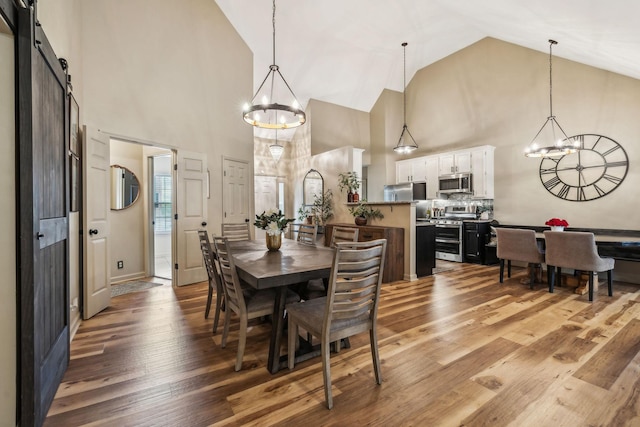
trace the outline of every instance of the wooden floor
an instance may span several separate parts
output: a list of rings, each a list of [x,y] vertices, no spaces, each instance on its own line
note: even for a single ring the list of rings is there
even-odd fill
[[[384,285],[378,319],[383,385],[375,385],[367,333],[351,339],[351,348],[332,355],[334,409],[325,409],[320,359],[309,360],[271,376],[265,368],[270,323],[254,323],[249,332],[243,370],[234,372],[238,322],[234,316],[229,345],[222,350],[219,335],[211,336],[212,320],[205,320],[206,283],[174,289],[166,286],[113,298],[111,307],[82,324],[71,346],[71,362],[44,426],[164,426],[253,425],[310,426],[328,425],[503,426],[640,426],[640,285],[614,284],[614,297],[607,296],[603,285],[592,303],[562,287],[551,295],[541,283],[533,290],[519,282],[525,271],[515,268],[512,278],[499,285],[497,268],[457,263],[452,269],[420,281]]]

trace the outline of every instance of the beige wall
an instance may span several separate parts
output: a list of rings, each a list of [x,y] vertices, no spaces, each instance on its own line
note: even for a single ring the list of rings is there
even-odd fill
[[[144,166],[143,145],[123,142],[112,139],[110,150],[110,164],[125,167],[135,174],[139,182],[139,195],[137,200],[130,206],[124,209],[110,211],[110,237],[111,253],[110,268],[111,282],[115,283],[145,277],[146,267],[145,259],[144,240],[146,226],[144,206],[146,202],[143,191],[146,187],[144,180]],[[117,265],[118,260],[123,260],[123,268],[118,270]]]
[[[1,248],[0,269],[5,279],[0,286],[0,334],[3,344],[0,349],[0,426],[15,426],[16,384],[16,268],[15,241],[16,229],[15,206],[15,129],[14,64],[14,37],[0,32],[0,94],[0,138],[3,154],[0,158],[0,184],[3,202],[0,206],[0,233],[3,243]],[[0,21],[0,28],[4,24]]]
[[[407,95],[407,123],[420,148],[412,157],[459,148],[488,144],[495,146],[495,218],[502,223],[543,226],[545,221],[552,217],[566,218],[571,226],[593,228],[640,229],[635,215],[624,215],[621,210],[635,212],[640,206],[640,193],[633,187],[640,177],[640,145],[635,143],[640,130],[637,114],[640,109],[640,81],[553,56],[553,108],[557,119],[569,135],[592,133],[605,135],[617,141],[624,147],[630,160],[629,173],[619,188],[601,199],[581,203],[561,200],[546,191],[539,179],[539,160],[524,157],[522,153],[549,114],[548,55],[494,39],[486,38],[418,72],[409,83]],[[560,44],[554,51],[561,56],[562,48]]]
[[[312,111],[311,120],[311,154],[315,155],[338,148],[349,146],[365,149],[369,149],[370,141],[370,134],[369,113],[341,106],[312,99],[309,102],[308,110]]]

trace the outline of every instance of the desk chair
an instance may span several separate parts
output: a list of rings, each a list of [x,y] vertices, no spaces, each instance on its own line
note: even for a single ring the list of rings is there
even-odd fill
[[[561,232],[551,231],[544,231],[546,246],[546,259],[548,272],[549,292],[553,292],[556,273],[560,277],[562,268],[569,268],[589,273],[589,301],[593,301],[594,273],[607,271],[608,296],[612,296],[612,272],[616,261],[612,258],[603,258],[599,256],[595,242],[595,237],[593,233],[583,232],[573,232],[565,231]]]
[[[205,311],[205,318],[208,318],[210,311],[213,291],[216,290],[216,301],[213,328],[212,334],[216,333],[220,315],[220,311],[224,310],[223,301],[224,292],[222,286],[220,275],[214,260],[217,256],[210,243],[207,232],[206,230],[199,230],[198,232],[200,244],[205,265],[207,272],[209,285],[208,288],[208,294]]]
[[[222,223],[222,236],[227,237],[229,241],[236,241],[251,240],[250,225],[248,221],[243,223]]]
[[[225,294],[225,319],[221,346],[225,349],[229,330],[231,312],[236,313],[240,319],[240,325],[237,356],[236,358],[235,371],[239,371],[242,367],[242,363],[246,342],[248,321],[256,318],[273,314],[276,295],[275,289],[254,290],[242,289],[227,237],[213,237],[214,245],[217,252],[223,287]],[[292,291],[287,290],[286,303],[300,301],[299,296]]]
[[[540,265],[545,262],[545,253],[538,248],[534,230],[506,228],[496,228],[497,242],[497,256],[500,261],[500,283],[503,283],[505,259],[507,262],[507,272],[509,279],[511,276],[511,261],[520,261],[535,265]],[[532,265],[530,276],[530,288],[533,289],[535,274],[535,269]]]
[[[294,369],[296,344],[300,327],[321,340],[321,350],[326,404],[329,409],[333,407],[330,370],[330,344],[359,333],[369,331],[372,358],[377,385],[382,383],[376,328],[377,312],[386,250],[386,239],[355,243],[337,243],[329,283],[329,289],[326,297],[286,305],[288,316],[288,369]]]

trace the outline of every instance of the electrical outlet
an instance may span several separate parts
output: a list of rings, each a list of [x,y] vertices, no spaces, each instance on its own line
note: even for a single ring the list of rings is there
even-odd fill
[[[117,267],[118,269],[122,269],[123,267],[123,261],[121,260],[119,261],[117,261]]]

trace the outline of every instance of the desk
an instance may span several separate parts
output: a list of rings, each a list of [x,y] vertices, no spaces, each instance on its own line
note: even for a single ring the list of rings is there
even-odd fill
[[[269,347],[268,368],[271,373],[276,373],[280,367],[280,345],[284,324],[283,318],[287,286],[319,278],[328,278],[330,274],[335,250],[326,247],[305,245],[283,238],[281,250],[272,252],[268,251],[264,241],[247,241],[229,242],[239,278],[243,280],[256,289],[276,288],[277,292],[276,301],[274,305],[273,323]]]

